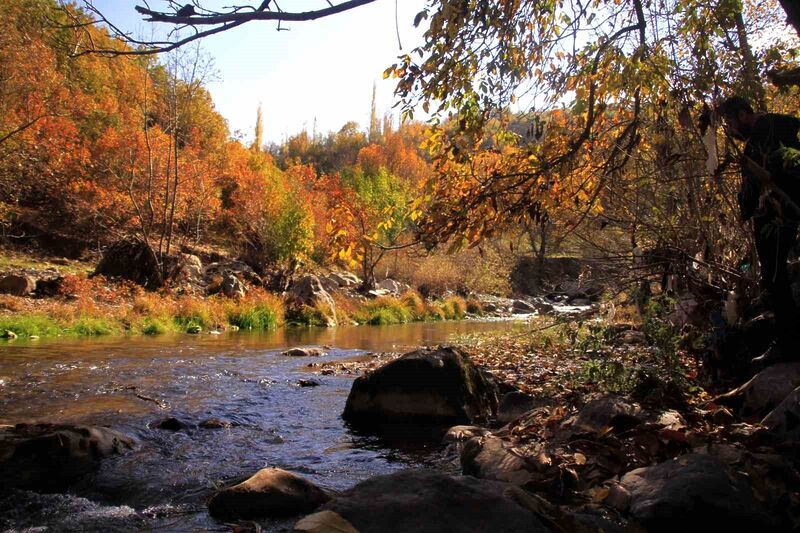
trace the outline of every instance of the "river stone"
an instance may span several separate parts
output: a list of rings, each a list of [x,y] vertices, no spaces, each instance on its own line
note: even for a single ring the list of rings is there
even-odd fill
[[[542,532],[549,531],[534,514],[517,503],[508,496],[508,485],[464,476],[455,477],[428,470],[405,470],[391,474],[374,477],[362,482],[325,505],[322,510],[334,511],[362,533],[390,533],[394,532],[435,533],[446,531],[463,533],[496,531],[501,532]]]
[[[310,347],[302,348],[296,347],[285,351],[281,354],[288,356],[301,357],[309,356],[313,356],[317,357],[327,355],[322,349],[314,347]]]
[[[174,417],[169,417],[156,421],[150,423],[150,427],[155,429],[159,429],[171,431],[178,431],[184,429],[188,427],[185,423]]]
[[[124,278],[149,289],[154,289],[163,286],[165,280],[158,260],[152,248],[147,243],[140,241],[131,241],[123,240],[112,244],[106,248],[101,259],[97,265],[93,275],[99,275]]]
[[[640,468],[627,473],[621,480],[621,485],[630,496],[629,512],[648,532],[705,531],[772,531],[772,521],[755,499],[747,483],[733,476],[719,459],[708,455],[690,454],[650,467]]]
[[[535,466],[524,459],[524,454],[516,450],[508,443],[499,438],[491,436],[471,438],[464,446],[460,457],[463,473],[484,479],[506,482],[511,484],[521,486],[535,479]]]
[[[304,306],[318,309],[322,311],[327,321],[327,326],[332,327],[337,325],[336,308],[335,302],[331,296],[323,287],[318,277],[314,275],[310,274],[304,276],[292,285],[287,293],[286,301],[288,310],[295,310]]]
[[[573,417],[566,421],[564,425],[571,427],[574,432],[599,433],[611,426],[616,430],[623,430],[637,425],[642,422],[642,410],[637,404],[631,403],[616,395],[604,395],[589,402]]]
[[[359,277],[352,273],[348,272],[333,272],[327,277],[338,284],[339,287],[351,287],[355,286],[360,285],[362,281]]]
[[[40,423],[42,424],[22,424],[4,427],[0,432],[0,478],[4,487],[46,491],[58,491],[63,489],[79,477],[92,471],[101,459],[131,450],[135,443],[133,439],[110,428]]]
[[[800,439],[800,386],[791,393],[772,411],[762,420],[761,424],[768,428],[774,435],[787,440],[796,441]]]
[[[452,427],[448,430],[443,438],[443,442],[447,443],[460,442],[465,442],[475,437],[489,435],[492,433],[487,429],[479,426],[465,425],[458,425]]]
[[[205,429],[223,429],[232,428],[232,423],[218,418],[210,418],[199,422],[198,427]]]
[[[522,300],[514,300],[512,306],[512,312],[515,314],[528,314],[536,312],[536,307],[532,304],[526,301]]]
[[[36,289],[36,280],[32,277],[26,274],[9,274],[4,276],[0,277],[0,293],[8,294],[18,296],[25,296],[35,291]]]
[[[497,419],[500,423],[505,424],[514,420],[536,407],[537,403],[534,397],[519,391],[512,391],[505,394],[500,401],[498,408]]]
[[[739,387],[715,399],[717,403],[734,407],[739,407],[742,416],[760,419],[767,415],[781,403],[796,387],[800,386],[800,362],[787,362],[770,366],[760,372],[747,382]]]
[[[249,519],[270,516],[284,516],[310,512],[331,499],[329,495],[323,490],[304,478],[290,472],[276,468],[264,468],[243,482],[216,493],[209,502],[209,513],[215,518],[223,520]]]
[[[241,298],[245,296],[246,290],[242,281],[233,273],[229,273],[224,278],[221,287],[221,289],[224,295],[231,298]]]
[[[343,419],[354,422],[381,422],[414,419],[419,421],[436,422],[471,423],[489,420],[496,412],[498,400],[498,386],[486,377],[471,361],[466,353],[456,347],[441,347],[436,349],[427,348],[408,353],[355,380],[348,397],[343,415]]]

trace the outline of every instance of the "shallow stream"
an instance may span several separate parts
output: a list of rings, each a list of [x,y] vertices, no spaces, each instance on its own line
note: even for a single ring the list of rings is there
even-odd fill
[[[447,342],[454,335],[520,327],[512,322],[461,321],[390,326],[288,329],[262,334],[189,335],[15,342],[0,346],[0,425],[27,422],[61,422],[109,426],[136,438],[139,444],[134,452],[105,460],[96,473],[75,485],[67,494],[43,495],[18,490],[0,500],[0,530],[58,531],[63,530],[102,531],[164,531],[231,530],[208,516],[205,503],[216,488],[245,478],[266,466],[277,466],[300,474],[329,489],[345,489],[370,476],[419,465],[458,470],[441,452],[438,435],[418,435],[401,429],[389,439],[360,434],[347,426],[340,417],[353,378],[349,376],[315,376],[307,364],[365,356],[368,352],[405,351],[420,346]],[[309,345],[331,347],[323,358],[291,357],[280,355],[286,348]],[[175,432],[151,428],[149,424],[171,415],[188,424],[190,428]],[[200,429],[197,423],[213,417],[232,423],[227,429]],[[294,520],[263,522],[266,531],[290,530]],[[298,380],[313,378],[322,384],[316,387],[299,387]]]

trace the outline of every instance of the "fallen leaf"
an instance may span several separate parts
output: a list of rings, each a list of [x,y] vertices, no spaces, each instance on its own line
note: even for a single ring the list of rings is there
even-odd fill
[[[588,496],[595,502],[600,502],[606,499],[610,492],[610,488],[606,487],[595,487],[587,491]]]

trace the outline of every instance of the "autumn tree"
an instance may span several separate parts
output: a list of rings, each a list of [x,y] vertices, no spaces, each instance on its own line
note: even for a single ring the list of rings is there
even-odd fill
[[[764,72],[790,60],[791,43],[773,29],[782,27],[782,12],[775,2],[759,2],[674,0],[660,3],[626,1],[494,3],[448,0],[432,2],[417,17],[417,23],[428,20],[425,44],[388,69],[386,75],[396,77],[406,116],[412,116],[417,106],[434,113],[435,129],[429,143],[437,178],[430,183],[431,197],[423,227],[430,238],[475,243],[506,225],[534,225],[542,211],[536,206],[547,206],[550,219],[561,221],[561,231],[624,260],[635,246],[677,246],[683,253],[711,264],[736,262],[735,255],[747,233],[711,219],[736,220],[730,204],[736,172],[723,156],[727,143],[711,128],[698,128],[698,117],[725,93],[736,92],[761,102],[772,94],[763,87]],[[559,109],[560,126],[548,133],[544,142],[531,142],[525,133],[510,130],[512,116],[548,119]],[[753,35],[771,35],[756,46]]]

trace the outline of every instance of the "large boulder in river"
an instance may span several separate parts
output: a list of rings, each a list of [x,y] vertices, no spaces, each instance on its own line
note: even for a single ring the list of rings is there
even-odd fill
[[[629,513],[649,532],[704,531],[771,531],[774,526],[773,521],[755,499],[747,482],[735,477],[721,460],[708,455],[690,454],[650,467],[640,468],[627,473],[620,482],[621,490],[627,496]]]
[[[26,274],[10,274],[0,277],[0,293],[13,295],[16,296],[25,296],[36,290],[36,280],[32,277]]]
[[[216,493],[209,502],[209,513],[217,519],[226,520],[248,519],[271,516],[284,516],[310,512],[330,500],[330,496],[323,490],[304,478],[290,472],[276,468],[265,468],[243,482]]]
[[[160,288],[164,283],[164,276],[158,260],[152,248],[146,243],[142,241],[133,241],[123,240],[115,243],[106,248],[100,261],[96,267],[93,275],[101,275],[109,277],[117,277],[129,280],[149,289]]]
[[[370,373],[355,379],[347,400],[343,416],[347,421],[362,422],[387,422],[412,419],[429,422],[471,423],[491,419],[496,412],[498,401],[498,389],[496,384],[485,376],[471,361],[466,353],[455,347],[441,347],[437,349],[427,348],[408,353]]]
[[[496,531],[501,532],[542,532],[549,531],[532,512],[516,502],[507,485],[468,477],[455,477],[427,470],[407,470],[391,474],[374,477],[360,483],[325,505],[323,509],[335,512],[361,533],[391,533],[395,532],[436,533],[447,531],[463,533]]]
[[[123,453],[133,448],[134,440],[110,428],[51,424],[19,424],[15,426],[7,426],[0,433],[0,478],[4,487],[46,491],[60,491],[81,476],[92,471],[101,459],[114,455]]]
[[[328,326],[337,326],[336,311],[336,306],[334,301],[330,294],[324,289],[318,277],[314,275],[310,274],[302,277],[290,287],[286,295],[287,307],[290,312],[303,307],[310,307],[315,308],[323,313],[327,321]]]

